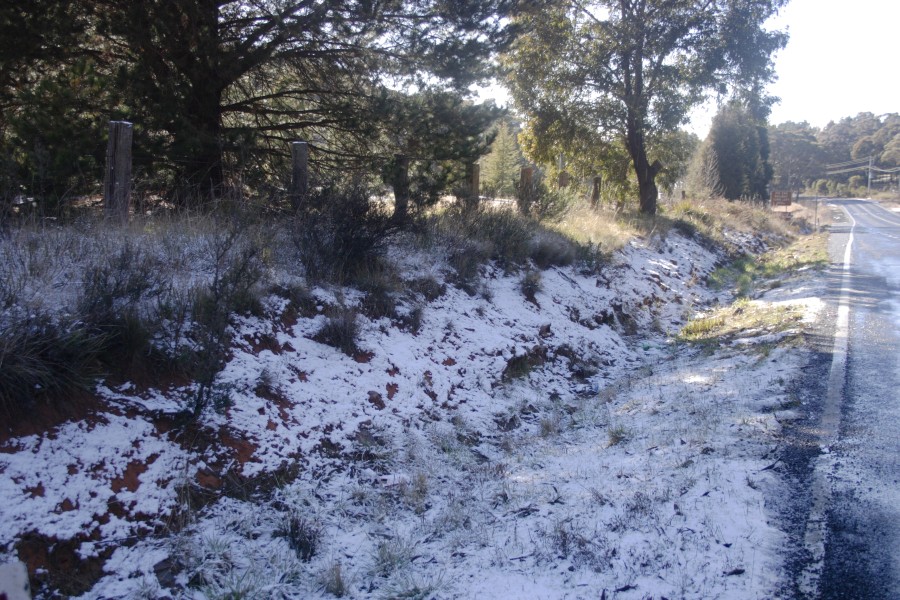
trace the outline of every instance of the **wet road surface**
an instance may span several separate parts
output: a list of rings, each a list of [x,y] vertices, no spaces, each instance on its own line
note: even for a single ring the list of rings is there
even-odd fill
[[[805,525],[797,528],[805,564],[798,569],[795,591],[802,598],[879,600],[900,599],[900,216],[869,202],[858,200],[830,201],[836,218],[830,238],[831,262],[828,305],[830,340],[821,343],[821,364],[811,366],[818,388],[820,413],[805,450],[797,450],[798,455],[806,454],[806,472],[798,475],[806,508]]]

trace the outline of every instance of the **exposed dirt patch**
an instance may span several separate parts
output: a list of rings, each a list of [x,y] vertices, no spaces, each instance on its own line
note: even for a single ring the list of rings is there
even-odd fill
[[[101,422],[100,411],[107,409],[103,400],[94,394],[86,391],[68,394],[64,402],[42,398],[37,398],[27,410],[27,415],[4,416],[5,423],[0,429],[0,452],[11,453],[14,449],[6,447],[10,440],[26,436],[47,434],[65,423],[70,421]]]
[[[61,540],[33,532],[23,536],[16,546],[16,552],[19,558],[27,567],[32,586],[35,591],[46,590],[54,590],[66,597],[82,594],[90,589],[103,575],[103,565],[112,553],[114,548],[108,547],[100,552],[98,556],[85,559],[79,555],[78,548],[90,537],[81,535],[69,540]]]
[[[282,354],[284,350],[274,335],[268,333],[259,335],[245,334],[242,339],[249,345],[253,355],[257,355],[264,350],[268,350],[274,354],[278,355]]]
[[[383,410],[386,406],[381,394],[375,391],[368,391],[368,401],[372,406],[378,410]]]
[[[159,455],[150,458],[146,463],[142,461],[131,461],[127,466],[121,476],[112,479],[111,484],[112,491],[117,494],[125,490],[132,492],[136,492],[140,485],[139,476],[148,470],[148,464],[152,464]]]

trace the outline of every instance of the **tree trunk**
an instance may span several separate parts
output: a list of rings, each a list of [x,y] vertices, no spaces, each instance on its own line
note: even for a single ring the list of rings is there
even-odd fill
[[[221,93],[216,82],[211,81],[202,83],[198,82],[193,86],[193,97],[188,98],[188,110],[184,118],[188,121],[185,133],[176,152],[183,155],[184,161],[181,168],[182,186],[182,203],[191,206],[201,205],[218,199],[222,196],[225,181],[223,161],[221,110]]]
[[[651,164],[648,159],[643,132],[636,118],[630,116],[627,120],[627,144],[637,178],[639,189],[640,212],[644,214],[655,215],[657,210],[658,189],[654,179],[661,169],[661,165],[658,160]]]
[[[401,154],[396,154],[394,160],[391,171],[391,183],[394,193],[394,207],[393,218],[396,223],[403,223],[407,220],[408,214],[408,206],[410,194],[408,173],[409,165],[409,158]]]

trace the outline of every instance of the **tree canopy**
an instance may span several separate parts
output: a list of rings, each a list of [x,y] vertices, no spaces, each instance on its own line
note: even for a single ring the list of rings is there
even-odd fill
[[[719,193],[725,198],[731,200],[743,199],[756,200],[768,198],[768,185],[772,177],[773,170],[769,162],[769,143],[767,130],[764,120],[758,116],[745,104],[736,99],[722,106],[713,120],[704,151],[714,153]]]
[[[659,159],[651,161],[651,148],[688,119],[689,111],[712,92],[723,93],[730,88],[760,99],[764,83],[773,77],[771,54],[786,43],[786,34],[765,29],[763,25],[787,0],[552,0],[550,9],[528,12],[519,19],[528,32],[516,41],[506,60],[512,96],[524,116],[536,142],[533,152],[540,157],[576,146],[600,154],[616,154],[616,146],[625,148],[637,179],[641,212],[655,214],[658,192],[656,178],[665,166]]]
[[[823,152],[816,139],[817,130],[805,122],[786,122],[781,124],[769,127],[768,133],[771,147],[771,162],[773,169],[773,181],[778,188],[795,191],[801,190],[824,174]]]
[[[769,127],[769,136],[771,140],[771,162],[774,168],[775,185],[784,189],[799,190],[812,186],[817,179],[820,183],[817,187],[837,192],[837,186],[857,182],[865,175],[871,159],[876,182],[897,180],[897,170],[900,165],[900,115],[893,113],[881,115],[865,112],[829,122],[824,128],[817,128],[805,123],[788,122]]]
[[[135,122],[137,172],[165,174],[178,183],[184,202],[219,194],[228,176],[241,178],[271,172],[272,161],[286,160],[288,139],[309,139],[319,167],[388,160],[398,148],[384,143],[397,128],[397,114],[413,115],[412,104],[437,110],[426,122],[456,120],[483,123],[482,114],[461,101],[470,85],[491,74],[491,56],[508,45],[516,29],[508,18],[515,15],[517,0],[330,0],[265,0],[250,3],[231,0],[144,1],[118,0],[35,1],[0,9],[0,31],[22,32],[17,38],[3,38],[0,79],[0,128],[12,145],[25,148],[43,147],[46,154],[59,155],[66,139],[86,140],[76,150],[99,161],[103,146],[97,143],[108,119],[126,119]],[[470,143],[450,144],[460,153],[484,147]],[[35,171],[38,158],[22,160],[26,170]],[[424,95],[422,100],[409,101],[417,92]]]
[[[516,187],[519,181],[520,173],[524,160],[517,141],[517,126],[508,120],[504,120],[498,123],[496,134],[489,153],[481,160],[481,185],[489,193],[501,197],[511,198],[515,195]]]

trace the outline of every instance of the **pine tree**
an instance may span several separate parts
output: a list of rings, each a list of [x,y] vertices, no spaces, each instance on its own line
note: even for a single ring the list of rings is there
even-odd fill
[[[0,56],[0,126],[10,121],[11,111],[3,100],[11,94],[20,100],[20,79],[9,75],[25,63],[28,73],[56,75],[83,59],[106,81],[92,106],[78,106],[79,113],[132,120],[135,124],[135,144],[149,161],[138,170],[166,174],[178,187],[176,197],[189,204],[222,194],[231,175],[269,177],[280,160],[285,161],[288,140],[305,139],[312,143],[312,159],[319,167],[343,170],[383,159],[385,150],[377,148],[405,103],[391,91],[399,89],[452,94],[461,102],[470,86],[491,74],[491,56],[508,45],[515,31],[510,22],[518,2],[511,0],[388,0],[376,2],[351,0],[250,2],[142,0],[38,0],[0,11],[0,32],[16,29],[17,23],[40,24],[53,32],[65,30],[67,19],[41,21],[47,6],[65,6],[70,22],[82,25],[77,44],[60,45],[61,51],[51,56],[41,50],[51,33],[42,34],[36,50],[16,54],[13,61]],[[435,139],[447,135],[440,127],[423,132]],[[81,82],[73,80],[69,85],[77,91]]]
[[[515,193],[515,187],[519,179],[521,167],[524,161],[512,123],[504,121],[497,126],[497,133],[489,152],[483,159],[481,165],[481,185],[485,191],[498,197],[512,198]]]
[[[768,185],[771,180],[773,171],[769,161],[769,147],[767,129],[765,125],[744,102],[733,100],[722,107],[714,118],[707,140],[710,149],[714,152],[718,168],[718,178],[722,194],[726,199],[765,199],[768,195]]]

